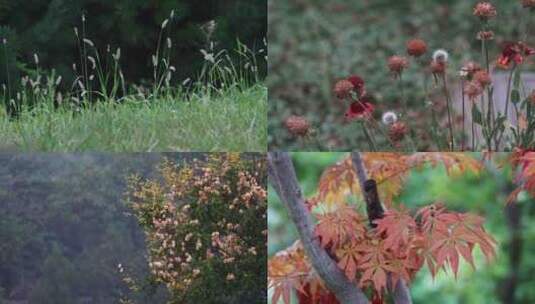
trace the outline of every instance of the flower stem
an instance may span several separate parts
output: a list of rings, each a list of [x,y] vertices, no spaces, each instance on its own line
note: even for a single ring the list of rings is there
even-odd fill
[[[514,63],[509,75],[508,80],[506,92],[506,98],[504,114],[506,119],[508,120],[509,114],[508,116],[509,109],[511,90],[511,88],[513,76],[516,69],[516,63]],[[505,131],[504,129],[503,131],[501,131],[496,143],[496,149],[498,149]]]
[[[370,134],[368,129],[364,120],[361,123],[363,130],[369,144],[370,148],[373,151],[371,152],[376,152],[377,150],[376,144],[375,143],[371,135]]]
[[[465,149],[465,137],[466,133],[465,128],[465,95],[463,90],[464,86],[464,80],[461,80],[461,87],[462,105],[462,130],[461,147],[461,151],[464,151]]]
[[[471,117],[472,115],[471,124],[471,140],[472,142],[471,147],[472,151],[474,151],[476,150],[475,133],[475,123],[473,117],[473,108],[477,106],[475,103],[474,103],[471,109]]]
[[[454,149],[454,138],[453,134],[454,134],[452,117],[451,108],[451,100],[447,85],[446,76],[444,72],[442,75],[444,93],[446,98],[447,108],[448,120],[449,134],[450,144],[449,142],[450,150],[453,151]]]

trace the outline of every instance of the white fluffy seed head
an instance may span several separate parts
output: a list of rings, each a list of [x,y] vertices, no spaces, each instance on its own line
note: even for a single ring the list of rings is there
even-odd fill
[[[39,63],[39,58],[37,54],[35,52],[34,55],[34,61],[37,66]]]
[[[383,113],[382,120],[383,124],[387,125],[391,125],[395,123],[398,119],[397,114],[391,111],[390,111]]]
[[[433,60],[439,62],[447,62],[449,58],[449,54],[446,50],[442,49],[437,49],[433,54]]]

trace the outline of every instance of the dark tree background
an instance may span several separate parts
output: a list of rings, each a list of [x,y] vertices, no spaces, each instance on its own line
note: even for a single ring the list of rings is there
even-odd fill
[[[34,68],[33,54],[38,53],[40,60],[40,65],[47,69],[54,69],[67,80],[72,80],[72,64],[79,61],[78,48],[73,28],[78,27],[81,31],[83,13],[87,19],[87,38],[91,39],[103,53],[109,44],[113,50],[120,46],[122,51],[121,65],[127,80],[137,82],[151,77],[151,55],[155,53],[161,23],[175,10],[175,22],[170,24],[173,44],[172,63],[176,68],[175,80],[181,81],[188,77],[195,77],[203,63],[203,58],[200,49],[206,47],[206,37],[200,26],[213,19],[218,23],[211,40],[218,42],[217,48],[235,49],[237,39],[254,50],[263,47],[263,40],[267,32],[267,7],[266,0],[76,0],[28,0],[24,1],[0,0],[0,39],[5,38],[9,41],[7,54],[12,81],[17,81],[24,67]],[[6,83],[5,52],[1,44],[0,77],[0,83]]]

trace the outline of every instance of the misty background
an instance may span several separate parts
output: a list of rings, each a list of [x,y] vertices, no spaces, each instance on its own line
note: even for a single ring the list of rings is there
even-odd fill
[[[135,173],[147,178],[158,178],[157,166],[165,157],[178,163],[196,158],[202,159],[202,155],[185,153],[175,154],[106,154],[95,153],[91,154],[0,154],[0,303],[4,304],[119,303],[120,297],[127,295],[142,303],[165,303],[166,295],[165,289],[142,281],[142,291],[132,295],[117,268],[121,263],[126,273],[135,278],[145,280],[149,274],[143,232],[125,204],[126,177]]]

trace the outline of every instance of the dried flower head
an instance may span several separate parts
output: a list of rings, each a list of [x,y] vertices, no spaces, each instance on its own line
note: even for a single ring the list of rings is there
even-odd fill
[[[497,16],[497,12],[495,7],[489,2],[479,2],[474,8],[473,14],[481,19],[481,20],[485,21],[491,18],[493,18]]]
[[[465,64],[461,69],[461,73],[462,72],[461,76],[466,77],[470,79],[474,76],[475,73],[481,70],[481,66],[477,63],[470,61],[466,63]]]
[[[395,56],[391,56],[388,60],[388,66],[391,72],[397,75],[401,74],[405,68],[407,68],[409,64],[408,59],[402,56],[394,55]]]
[[[398,119],[397,114],[391,111],[390,111],[383,113],[382,120],[383,124],[389,126],[397,122]]]
[[[307,136],[310,130],[310,125],[307,119],[301,116],[298,116],[292,115],[285,120],[284,124],[287,129],[292,135],[297,136]]]
[[[413,39],[407,42],[407,52],[410,56],[419,57],[426,53],[427,49],[427,44],[421,39]]]
[[[478,82],[483,88],[484,88],[492,83],[492,81],[491,77],[488,72],[484,70],[479,70],[481,71],[476,72],[473,77],[474,81]]]
[[[373,100],[371,96],[364,96],[359,100],[354,102],[350,105],[345,114],[346,119],[350,121],[355,119],[366,118],[370,117],[374,110],[374,105],[372,104]]]
[[[531,9],[535,8],[535,0],[522,0],[521,2],[523,7],[526,8],[533,8]]]
[[[489,30],[490,31],[479,31],[477,35],[477,39],[479,40],[486,41],[493,40],[494,38],[494,32]]]
[[[354,88],[354,86],[352,82],[348,80],[344,79],[337,82],[336,83],[333,90],[336,97],[340,99],[344,99],[350,97],[351,93]]]
[[[446,50],[442,49],[437,49],[433,54],[433,61],[442,62],[447,62],[449,58],[449,54]]]
[[[467,95],[469,99],[473,101],[479,96],[483,93],[483,88],[479,82],[475,81],[470,81],[465,85],[464,90],[463,89],[465,95]]]
[[[432,74],[437,75],[441,75],[445,73],[446,69],[446,62],[444,61],[439,61],[433,60],[430,65],[430,69]]]
[[[401,122],[397,122],[393,124],[392,124],[389,130],[389,137],[392,142],[397,143],[403,140],[408,131],[408,129],[405,123]]]

